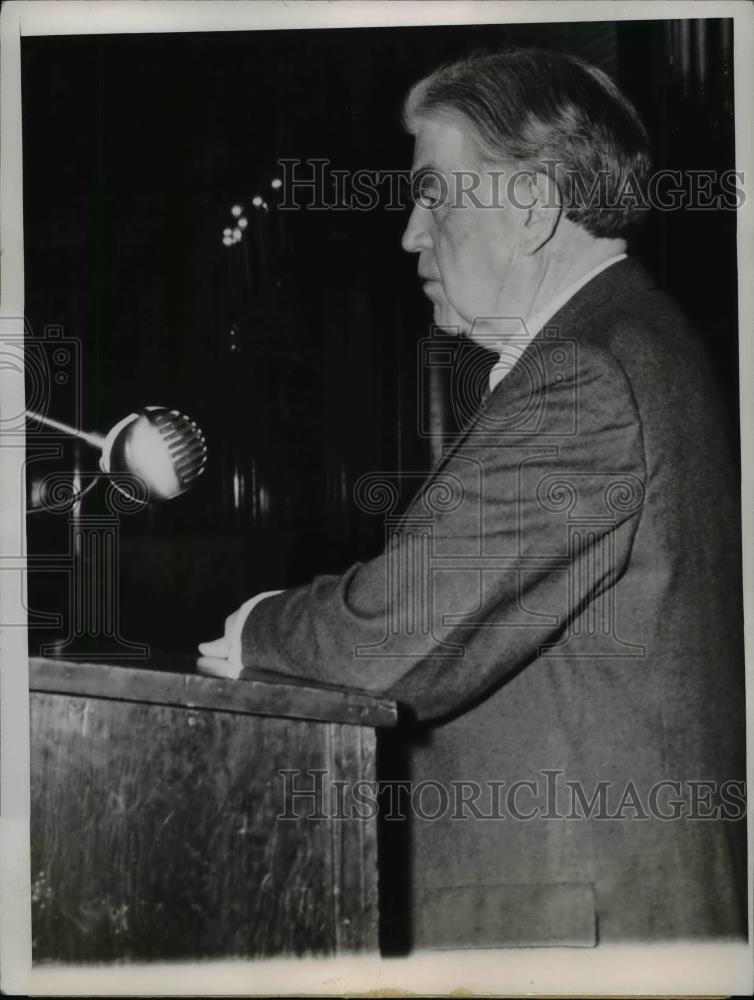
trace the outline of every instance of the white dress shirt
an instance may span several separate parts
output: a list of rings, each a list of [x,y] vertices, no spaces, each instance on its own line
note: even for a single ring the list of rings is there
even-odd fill
[[[506,336],[500,346],[500,356],[489,374],[489,387],[492,392],[516,363],[530,342],[559,310],[584,286],[597,275],[612,265],[626,258],[626,252],[613,256],[600,263],[564,289],[526,322],[513,320],[507,321]]]

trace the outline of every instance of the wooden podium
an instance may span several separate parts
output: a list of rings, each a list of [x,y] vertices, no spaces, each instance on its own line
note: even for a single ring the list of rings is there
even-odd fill
[[[30,658],[31,744],[32,931],[34,961],[85,962],[318,955],[378,949],[377,822],[369,807],[353,811],[350,793],[354,783],[375,781],[375,727],[395,724],[395,704],[367,694],[260,673],[242,681],[200,675],[194,657],[162,655],[138,664]]]

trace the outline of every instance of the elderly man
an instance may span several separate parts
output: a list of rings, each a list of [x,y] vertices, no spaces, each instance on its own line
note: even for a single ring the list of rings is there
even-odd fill
[[[227,621],[225,637],[200,649],[257,668],[369,689],[396,698],[417,721],[410,749],[411,815],[411,916],[414,947],[476,947],[738,937],[746,934],[743,781],[743,670],[738,487],[720,406],[702,349],[677,309],[626,251],[649,168],[647,135],[634,109],[602,72],[568,56],[528,49],[471,57],[434,73],[411,89],[404,118],[415,139],[415,204],[402,243],[413,254],[438,326],[459,331],[498,353],[486,398],[390,534],[381,557],[297,589],[255,597]]]

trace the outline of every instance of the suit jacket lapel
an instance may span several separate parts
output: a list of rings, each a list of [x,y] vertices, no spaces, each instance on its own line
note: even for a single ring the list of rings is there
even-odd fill
[[[641,264],[629,257],[612,265],[601,272],[574,294],[531,339],[509,371],[492,392],[486,392],[480,405],[455,438],[444,450],[441,456],[427,476],[400,520],[400,527],[432,481],[437,478],[466,441],[487,407],[492,396],[505,392],[506,382],[528,358],[544,339],[544,332],[558,327],[558,336],[562,338],[569,335],[577,338],[577,330],[583,317],[590,316],[603,305],[614,302],[617,296],[629,298],[654,286],[653,281]]]

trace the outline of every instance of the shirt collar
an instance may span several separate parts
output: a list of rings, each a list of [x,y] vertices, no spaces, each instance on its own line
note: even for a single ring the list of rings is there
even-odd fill
[[[515,339],[496,345],[499,350],[499,357],[489,374],[489,385],[490,393],[502,381],[518,360],[528,344],[543,328],[547,323],[579,290],[600,273],[612,265],[626,258],[625,252],[610,257],[585,273],[564,289],[526,322],[518,321]]]

